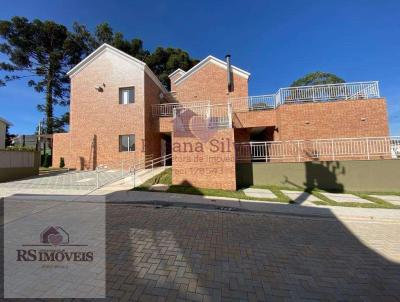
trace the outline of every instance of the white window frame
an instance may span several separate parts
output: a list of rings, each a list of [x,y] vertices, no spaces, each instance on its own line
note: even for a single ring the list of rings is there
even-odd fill
[[[123,105],[127,105],[135,103],[135,87],[133,86],[129,86],[131,87],[120,87],[119,90],[119,104]],[[132,95],[132,101],[129,100],[129,91],[131,91]],[[126,99],[127,97],[127,101]]]
[[[122,134],[124,135],[119,135],[119,152],[134,152],[136,149],[136,142],[135,144],[136,139],[135,134]],[[124,137],[127,136],[128,140],[128,150],[122,150],[122,138]],[[133,149],[131,149],[131,143],[130,139],[132,135],[133,137]]]

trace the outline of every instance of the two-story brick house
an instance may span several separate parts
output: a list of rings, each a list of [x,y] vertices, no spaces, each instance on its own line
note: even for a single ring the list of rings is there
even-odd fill
[[[210,55],[188,71],[178,69],[170,75],[171,91],[167,91],[146,64],[108,45],[104,44],[81,62],[68,73],[71,81],[70,132],[65,134],[54,134],[53,162],[56,166],[60,157],[64,157],[67,166],[79,169],[92,169],[100,165],[118,169],[126,162],[130,164],[143,160],[148,156],[157,157],[172,152],[173,158],[173,183],[188,183],[195,186],[231,189],[236,189],[235,157],[237,152],[234,147],[229,161],[215,162],[215,151],[211,153],[206,150],[198,150],[194,153],[214,160],[192,162],[179,159],[185,152],[173,146],[181,143],[200,142],[205,143],[204,129],[196,129],[195,119],[191,116],[190,126],[195,135],[179,135],[174,126],[189,110],[202,121],[206,120],[208,130],[215,127],[207,139],[213,138],[234,143],[265,142],[263,154],[264,160],[272,160],[270,155],[277,150],[270,147],[269,142],[368,137],[387,137],[389,132],[385,99],[380,98],[377,82],[369,82],[280,89],[275,94],[252,97],[247,94],[250,73]],[[308,155],[299,155],[295,160],[309,160]],[[204,172],[207,167],[221,169]],[[200,174],[192,172],[200,169]],[[219,152],[224,157],[226,152]]]

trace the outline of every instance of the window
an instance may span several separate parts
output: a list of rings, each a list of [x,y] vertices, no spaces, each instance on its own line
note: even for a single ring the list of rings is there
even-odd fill
[[[125,88],[120,88],[119,91],[119,103],[122,104],[126,104],[133,103],[135,102],[134,91],[135,93],[134,87],[127,87]]]
[[[135,151],[135,135],[133,134],[129,134],[131,135],[120,135],[119,138],[119,150],[120,152],[131,151]]]

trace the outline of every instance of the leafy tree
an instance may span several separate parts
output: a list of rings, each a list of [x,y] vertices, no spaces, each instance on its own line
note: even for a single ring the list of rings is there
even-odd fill
[[[12,145],[12,140],[17,136],[14,134],[10,134],[9,130],[9,126],[6,126],[6,134],[5,147],[8,147]]]
[[[178,48],[165,48],[159,47],[144,60],[152,70],[163,84],[169,89],[170,87],[170,83],[168,75],[177,69],[180,68],[186,71],[198,63],[199,61],[195,59],[190,58],[188,53]]]
[[[298,79],[291,84],[291,87],[306,86],[315,85],[326,84],[330,84],[343,83],[346,81],[332,73],[321,72],[317,71],[317,72],[310,73],[301,78]]]
[[[165,86],[169,89],[170,87],[170,83],[168,75],[179,68],[185,70],[189,69],[199,62],[197,60],[190,58],[188,53],[178,48],[167,48],[159,47],[153,52],[144,49],[142,40],[136,38],[130,40],[126,40],[121,32],[114,32],[108,23],[102,23],[97,26],[95,32],[93,39],[94,43],[93,42],[94,49],[98,47],[103,43],[107,43],[136,58],[145,62],[155,74],[163,84]]]
[[[0,79],[0,85],[5,85],[9,81],[24,79],[28,79],[28,85],[38,92],[45,94],[45,103],[38,105],[38,110],[44,112],[46,116],[46,128],[48,133],[53,133],[54,129],[54,124],[57,120],[53,115],[53,109],[54,105],[60,105],[64,106],[69,104],[69,80],[65,72],[79,62],[82,58],[91,49],[87,45],[87,41],[90,37],[86,36],[82,26],[75,24],[71,34],[65,26],[56,23],[52,21],[41,21],[36,19],[31,22],[27,19],[23,17],[14,17],[9,21],[0,21],[0,37],[4,40],[0,45],[0,52],[4,54],[8,57],[8,62],[0,62],[0,69],[7,73],[3,79]]]
[[[139,39],[126,40],[122,33],[113,31],[108,23],[98,24],[93,35],[84,25],[74,23],[71,32],[63,25],[50,21],[42,21],[37,19],[30,21],[23,17],[14,17],[9,21],[0,19],[0,53],[5,54],[8,59],[6,62],[0,62],[0,69],[6,73],[5,77],[0,79],[0,86],[5,86],[7,82],[15,80],[26,79],[29,86],[34,88],[37,92],[45,94],[45,103],[37,105],[38,110],[45,113],[46,119],[45,129],[47,133],[62,132],[69,119],[69,114],[54,118],[53,110],[55,105],[65,106],[69,104],[69,79],[65,72],[69,70],[95,49],[103,43],[107,43],[145,62],[149,66],[164,85],[169,88],[169,74],[179,68],[187,70],[199,62],[189,57],[187,52],[177,48],[157,48],[153,53],[143,48],[143,42]]]

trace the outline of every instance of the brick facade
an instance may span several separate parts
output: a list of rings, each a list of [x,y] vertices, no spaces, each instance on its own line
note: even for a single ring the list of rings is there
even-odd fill
[[[228,94],[227,85],[227,73],[226,69],[210,61],[195,73],[194,73],[183,81],[173,86],[173,89],[176,93],[175,98],[180,102],[206,101],[211,101],[212,104],[220,104],[225,101],[230,97],[235,98],[248,96],[248,79],[234,73],[233,74],[234,91]]]
[[[290,104],[281,105],[276,110],[267,110],[240,112],[235,113],[233,119],[234,127],[241,128],[266,127],[274,127],[275,129],[272,140],[282,140],[280,141],[332,138],[380,137],[389,135],[388,120],[386,105],[386,101],[383,97],[378,99],[337,101]]]
[[[95,60],[71,77],[70,133],[70,142],[66,143],[65,135],[56,134],[54,145],[55,153],[53,159],[55,164],[59,161],[59,157],[65,157],[68,167],[79,169],[92,169],[100,165],[115,168],[121,167],[122,161],[133,162],[144,158],[145,131],[144,126],[145,114],[144,87],[146,82],[143,69],[135,64],[129,64],[125,59],[114,53],[106,51],[98,55]],[[129,152],[119,152],[119,135],[135,134],[135,151]],[[123,87],[134,87],[135,102],[131,104],[119,104],[119,89]],[[154,87],[147,87],[147,93],[151,94]],[[96,90],[97,85],[101,87],[102,91]],[[150,120],[147,113],[146,118]]]
[[[278,140],[318,139],[327,138],[343,138],[366,137],[380,137],[389,135],[388,123],[388,119],[385,99],[353,100],[309,103],[285,105],[279,107],[276,111],[277,116]]]
[[[102,46],[106,51],[99,52],[71,76],[70,132],[66,134],[54,134],[53,163],[58,166],[60,158],[64,157],[67,168],[92,169],[100,165],[119,169],[124,161],[126,167],[149,156],[157,157],[164,155],[172,139],[173,171],[173,184],[189,184],[200,187],[235,190],[236,186],[234,143],[254,140],[269,141],[305,140],[327,138],[376,137],[389,135],[386,101],[382,98],[377,99],[285,104],[276,109],[235,112],[232,117],[233,127],[216,131],[212,142],[203,143],[204,134],[193,132],[191,136],[183,137],[173,132],[173,117],[152,117],[152,105],[164,103],[170,98],[166,91],[145,64],[121,53],[109,46]],[[248,73],[233,67],[234,92],[227,93],[227,70],[223,62],[216,59],[206,59],[191,71],[177,71],[170,76],[172,89],[177,102],[189,102],[208,101],[212,104],[226,104],[228,100],[248,96]],[[135,152],[119,152],[119,135],[135,134]],[[135,103],[126,105],[119,104],[119,89],[125,87],[135,87]],[[178,145],[187,144],[195,145],[202,142],[204,149],[191,152],[174,148]],[[228,152],[214,149],[212,144],[219,144],[230,142],[232,149]],[[243,103],[247,109],[247,98]]]
[[[193,132],[194,137],[186,137],[178,136],[173,134],[172,141],[173,167],[172,172],[172,183],[178,185],[188,185],[205,188],[212,188],[230,190],[236,190],[235,158],[234,145],[234,128],[219,130],[211,137],[205,141],[201,139],[205,133]]]
[[[64,162],[66,167],[72,167],[72,165],[70,153],[70,148],[71,138],[70,133],[55,133],[57,134],[53,134],[53,148],[52,150],[53,164],[51,164],[55,167],[59,167],[61,157],[65,158],[64,159]]]

